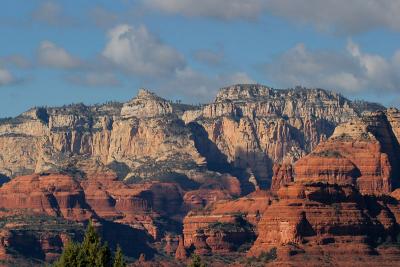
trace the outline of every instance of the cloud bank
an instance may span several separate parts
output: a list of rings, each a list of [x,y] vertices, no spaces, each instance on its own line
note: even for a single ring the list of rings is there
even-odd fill
[[[363,32],[375,29],[384,28],[390,29],[396,31],[400,31],[400,1],[396,0],[285,0],[232,0],[228,1],[222,0],[144,0],[142,4],[148,8],[168,14],[177,14],[189,17],[209,17],[224,20],[242,19],[249,20],[255,20],[266,14],[277,16],[296,23],[303,23],[310,24],[321,30],[333,30],[340,33],[351,34]]]
[[[317,87],[340,90],[340,91],[351,94],[358,94],[368,92],[394,92],[399,89],[400,79],[400,49],[391,58],[387,59],[379,55],[364,53],[357,44],[349,39],[345,51],[339,52],[317,50],[315,51],[307,49],[304,44],[299,44],[279,56],[270,63],[265,66],[265,75],[276,84],[289,87],[296,85],[302,85],[312,87]]]

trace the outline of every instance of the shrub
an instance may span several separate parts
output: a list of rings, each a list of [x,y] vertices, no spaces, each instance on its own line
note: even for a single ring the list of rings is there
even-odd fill
[[[95,230],[91,222],[90,221],[86,230],[83,242],[81,243],[69,242],[64,249],[62,254],[58,261],[54,262],[54,267],[68,267],[83,266],[106,267],[122,267],[126,266],[121,249],[118,247],[114,257],[114,261],[112,265],[112,255],[107,243],[103,243],[100,237]]]

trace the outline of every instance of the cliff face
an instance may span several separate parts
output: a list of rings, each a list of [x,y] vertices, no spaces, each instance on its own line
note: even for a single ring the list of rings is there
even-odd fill
[[[192,210],[183,220],[184,247],[189,248],[194,247],[197,254],[225,253],[235,251],[242,245],[253,241],[256,234],[255,227],[272,200],[272,196],[267,191],[257,191],[249,195],[235,200],[220,200],[208,205],[203,209]]]
[[[195,147],[190,132],[176,114],[172,114],[171,104],[147,91],[141,91],[136,98],[124,105],[121,110],[120,105],[112,104],[90,107],[79,105],[69,106],[60,108],[34,109],[8,121],[3,122],[0,127],[0,140],[1,156],[0,165],[1,173],[9,177],[31,173],[68,171],[73,168],[90,173],[94,169],[111,167],[115,169],[122,178],[145,178],[164,175],[174,171],[183,173],[200,168],[204,165],[204,159],[200,156]],[[93,160],[86,168],[82,168],[75,162],[89,159]]]
[[[296,181],[280,188],[278,192],[279,201],[274,201],[264,213],[258,225],[258,237],[249,252],[249,256],[257,256],[272,249],[277,249],[277,256],[276,263],[285,264],[291,263],[297,266],[318,266],[322,264],[338,266],[357,264],[387,264],[396,258],[387,250],[388,246],[397,251],[395,237],[398,233],[397,227],[399,222],[392,214],[398,214],[398,203],[388,198],[376,198],[364,197],[352,185],[340,185],[331,183],[329,179],[322,178],[318,181]],[[387,247],[382,245],[383,240],[387,240]],[[385,261],[387,255],[389,259]]]
[[[238,266],[248,264],[239,261],[251,246],[248,260],[261,261],[277,252],[277,264],[319,265],[322,260],[334,266],[360,258],[365,262],[393,261],[399,258],[396,246],[400,220],[399,197],[400,173],[400,111],[392,109],[377,112],[379,105],[350,101],[337,94],[318,89],[277,90],[259,85],[237,85],[222,89],[212,104],[194,107],[168,101],[142,89],[135,98],[124,104],[111,103],[94,106],[74,105],[57,108],[34,108],[15,118],[0,120],[0,171],[2,183],[0,196],[0,258],[9,261],[16,249],[22,255],[29,256],[29,247],[36,247],[34,259],[49,260],[56,258],[67,239],[73,237],[73,231],[65,231],[79,228],[90,219],[94,220],[105,240],[113,244],[119,243],[127,255],[138,258],[142,254],[140,265],[152,258],[153,249],[166,251],[171,266],[177,265],[170,256],[175,253],[175,258],[185,262],[192,252],[209,257],[221,253],[236,258]],[[271,183],[270,192],[262,188]],[[58,230],[45,233],[46,227]]]
[[[359,106],[337,94],[318,89],[305,89],[277,90],[259,85],[237,85],[222,89],[214,102],[199,108],[167,101],[146,90],[140,90],[137,96],[126,104],[111,103],[94,106],[74,105],[57,108],[34,108],[13,119],[5,119],[0,122],[0,173],[10,178],[20,175],[45,172],[65,172],[83,175],[93,172],[111,169],[117,172],[119,178],[135,182],[145,179],[180,179],[186,176],[190,181],[209,170],[234,173],[241,179],[242,187],[250,187],[245,192],[253,190],[260,185],[266,187],[272,175],[272,163],[285,161],[291,162],[311,151],[319,142],[332,134],[335,125],[358,116],[360,112]],[[396,120],[397,116],[392,116],[390,120]],[[368,102],[363,108],[369,107]]]
[[[377,195],[388,194],[399,186],[399,171],[400,161],[398,156],[400,152],[399,145],[399,139],[395,136],[398,131],[398,126],[396,118],[398,111],[392,109],[385,113],[379,112],[365,114],[362,118],[353,120],[338,126],[331,137],[327,140],[319,144],[313,152],[296,162],[292,171],[291,165],[276,166],[273,181],[273,190],[278,190],[280,185],[286,184],[294,180],[311,182],[313,181],[326,180],[332,183],[353,185],[357,187],[362,194],[372,194]]]
[[[314,149],[318,143],[331,135],[336,125],[360,116],[360,107],[350,101],[337,94],[318,89],[308,89],[299,88],[292,90],[277,90],[259,85],[237,85],[221,89],[217,96],[215,102],[205,106],[199,111],[186,111],[184,118],[187,122],[199,125],[196,129],[201,129],[207,133],[209,148],[204,148],[208,142],[200,142],[203,149],[201,153],[209,159],[209,163],[222,164],[227,163],[242,169],[250,168],[259,183],[265,185],[272,176],[272,163],[293,162]],[[221,155],[214,153],[216,146]],[[370,106],[366,104],[365,108]]]
[[[331,137],[317,146],[313,152],[297,161],[293,166],[277,165],[274,169],[273,188],[277,195],[278,201],[274,200],[265,212],[258,225],[258,238],[249,252],[250,257],[278,248],[277,263],[316,266],[321,265],[321,256],[327,265],[378,264],[388,264],[395,259],[399,220],[398,190],[392,192],[398,183],[397,161],[398,147],[398,140],[396,136],[398,129],[397,118],[398,110],[389,110],[385,113],[381,112],[366,113],[362,118],[338,125]]]

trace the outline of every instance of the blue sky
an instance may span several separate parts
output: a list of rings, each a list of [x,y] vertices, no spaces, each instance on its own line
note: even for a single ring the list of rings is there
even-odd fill
[[[389,106],[397,106],[400,99],[400,5],[398,0],[203,0],[123,0],[105,1],[84,0],[78,1],[56,0],[3,0],[0,12],[0,117],[14,116],[33,106],[52,106],[80,102],[91,104],[112,100],[125,101],[133,97],[139,87],[146,87],[169,99],[180,99],[189,103],[207,102],[214,98],[218,88],[235,83],[245,83],[256,82],[278,88],[286,88],[298,85],[323,88],[338,91],[348,97],[380,102]]]

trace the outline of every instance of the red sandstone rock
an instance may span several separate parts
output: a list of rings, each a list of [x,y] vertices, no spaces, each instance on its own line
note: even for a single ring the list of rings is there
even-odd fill
[[[0,207],[11,209],[28,209],[35,212],[58,216],[62,216],[68,219],[81,221],[86,220],[93,216],[92,212],[87,206],[83,189],[78,182],[71,177],[66,175],[51,174],[46,176],[36,175],[24,176],[14,179],[8,183],[4,184],[0,189]]]
[[[182,236],[179,236],[179,243],[175,253],[175,258],[178,260],[186,260],[187,258],[187,253],[186,249],[184,245],[184,240]]]
[[[280,187],[289,183],[293,181],[294,179],[293,175],[292,164],[284,163],[282,164],[274,164],[273,171],[273,175],[271,187],[271,191],[276,192]]]
[[[392,166],[387,154],[383,152],[384,148],[383,143],[374,136],[383,134],[375,131],[373,134],[367,123],[359,121],[355,121],[349,123],[343,124],[337,127],[332,137],[325,141],[319,144],[313,152],[299,160],[295,165],[294,170],[294,174],[297,181],[321,181],[339,184],[351,184],[356,185],[362,194],[371,194],[380,195],[390,193],[392,186],[397,178],[393,177]]]
[[[189,191],[184,195],[183,199],[187,210],[190,210],[199,209],[203,208],[209,204],[216,202],[220,200],[227,200],[231,199],[231,195],[227,192],[223,190],[213,189],[200,189],[198,190]]]
[[[196,250],[199,245],[199,253],[207,254],[211,252],[214,253],[227,253],[233,251],[246,240],[251,239],[254,234],[253,231],[238,225],[238,218],[249,224],[256,225],[264,212],[268,207],[272,198],[271,194],[265,191],[261,190],[253,193],[245,197],[240,198],[236,200],[224,200],[215,202],[211,205],[207,206],[205,210],[192,211],[183,219],[184,227],[183,231],[184,235],[185,247],[190,247],[193,245]]]

